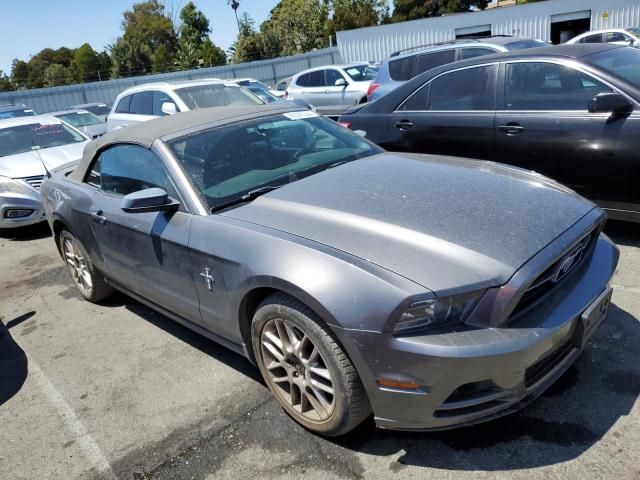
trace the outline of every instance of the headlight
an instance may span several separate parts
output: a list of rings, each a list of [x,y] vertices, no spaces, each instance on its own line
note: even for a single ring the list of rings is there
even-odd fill
[[[441,298],[437,298],[420,301],[413,304],[403,313],[394,328],[393,334],[398,336],[407,335],[417,335],[426,332],[430,330],[461,323],[465,321],[476,305],[484,292],[485,291],[482,291]]]
[[[19,182],[7,177],[0,176],[0,194],[5,193],[11,193],[22,194],[26,193],[29,194],[34,192],[28,187]]]

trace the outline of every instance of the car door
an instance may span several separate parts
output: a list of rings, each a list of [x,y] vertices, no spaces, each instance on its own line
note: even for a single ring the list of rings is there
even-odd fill
[[[115,108],[113,113],[109,113],[107,117],[107,127],[108,131],[116,130],[125,126],[128,124],[128,118],[132,95],[127,95],[119,100]]]
[[[153,91],[145,91],[143,92],[139,92],[132,95],[131,103],[129,107],[129,112],[126,116],[126,124],[130,125],[150,120],[158,117],[153,114]]]
[[[192,217],[181,202],[180,210],[173,212],[126,213],[121,209],[123,195],[155,186],[165,189],[173,199],[182,199],[161,158],[152,150],[136,145],[123,144],[111,147],[101,152],[90,169],[87,182],[96,188],[90,211],[91,225],[100,255],[110,279],[134,293],[163,307],[182,317],[199,322],[199,305],[187,248]]]
[[[318,112],[323,114],[326,110],[327,101],[325,93],[325,85],[324,70],[317,70],[301,75],[296,81],[296,88],[294,89],[290,88],[290,100],[300,98],[312,105],[316,106]]]
[[[606,43],[616,44],[619,45],[628,46],[633,44],[634,40],[631,36],[622,32],[607,32],[604,34]]]
[[[347,79],[338,69],[324,69],[325,82],[324,99],[322,110],[325,115],[338,115],[344,111],[348,106],[357,104],[362,94],[360,90],[353,85],[350,79]],[[335,83],[341,83],[345,82],[339,86]]]
[[[494,152],[494,127],[495,89],[498,64],[483,65],[463,68],[443,73],[422,86],[406,99],[389,117],[390,144],[389,148],[400,151],[454,155],[483,159],[492,157]]]
[[[496,114],[496,140],[497,160],[542,173],[570,187],[585,196],[597,201],[627,201],[631,197],[638,197],[637,185],[631,186],[629,178],[633,170],[628,162],[635,157],[640,146],[638,139],[640,132],[637,114],[619,118],[611,118],[610,114],[588,113],[588,104],[595,95],[604,92],[614,92],[613,88],[593,76],[573,66],[555,62],[508,62],[503,69],[504,86],[499,101],[499,109]]]

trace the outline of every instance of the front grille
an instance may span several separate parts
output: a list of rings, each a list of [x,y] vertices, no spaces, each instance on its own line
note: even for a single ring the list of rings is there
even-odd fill
[[[43,181],[44,176],[32,176],[34,177],[30,177],[22,178],[20,179],[26,182],[31,186],[37,190],[40,190],[41,185]]]
[[[511,315],[512,317],[520,313],[543,298],[565,280],[583,263],[598,236],[600,229],[596,228],[586,235],[559,258],[540,275],[533,281],[524,293]]]

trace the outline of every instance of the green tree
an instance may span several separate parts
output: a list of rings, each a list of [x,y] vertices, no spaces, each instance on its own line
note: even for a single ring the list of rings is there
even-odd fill
[[[443,13],[450,13],[467,12],[471,11],[475,9],[479,9],[484,10],[488,6],[489,0],[440,0],[441,9]]]
[[[191,41],[195,47],[199,48],[206,39],[211,31],[208,18],[204,14],[202,11],[198,10],[192,1],[190,1],[181,9],[179,17],[182,23],[180,29],[180,41]]]
[[[11,76],[12,83],[19,89],[26,89],[28,85],[29,70],[27,62],[15,58],[12,63]]]
[[[11,81],[11,80],[1,69],[0,71],[0,92],[12,91],[15,90],[15,87]]]
[[[97,80],[100,66],[97,52],[86,42],[74,51],[69,69],[70,79],[75,82],[82,83]]]
[[[331,0],[331,5],[332,15],[327,24],[327,28],[328,34],[335,37],[335,33],[339,31],[378,25],[385,21],[388,16],[388,5],[386,0]]]
[[[440,2],[437,0],[394,0],[394,4],[393,13],[390,19],[391,22],[399,22],[442,15],[441,14],[440,9]]]
[[[43,79],[43,85],[49,87],[65,85],[67,83],[68,75],[68,70],[64,65],[53,63],[44,70]]]
[[[67,68],[69,67],[72,61],[74,54],[74,50],[70,49],[66,47],[62,47],[53,51],[51,57],[51,63],[54,63],[62,65]]]
[[[262,24],[260,30],[262,34],[267,34],[271,39],[276,38],[280,39],[281,48],[279,54],[284,55],[290,55],[301,53],[328,46],[328,36],[326,29],[330,7],[326,0],[283,0],[271,10],[269,18]]]
[[[175,65],[180,69],[184,70],[198,67],[199,63],[199,50],[193,41],[187,39],[179,42],[175,61]]]
[[[220,48],[215,45],[207,38],[201,46],[200,51],[201,58],[202,62],[202,66],[206,67],[210,67],[222,65],[225,65],[227,61],[227,57],[224,51]]]
[[[147,73],[164,71],[168,68],[175,53],[177,42],[177,36],[171,19],[164,12],[164,6],[157,0],[150,0],[132,5],[132,9],[124,12],[122,25],[123,35],[110,48],[112,64],[112,78],[129,75],[138,75]]]

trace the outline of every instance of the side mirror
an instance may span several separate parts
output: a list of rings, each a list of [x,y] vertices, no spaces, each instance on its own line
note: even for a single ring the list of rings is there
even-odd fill
[[[346,86],[347,84],[346,80],[343,78],[339,78],[341,79],[336,80],[334,84],[336,86]]]
[[[122,210],[128,213],[163,212],[169,212],[177,210],[180,206],[179,202],[174,202],[168,195],[166,191],[160,188],[150,188],[134,192],[123,197],[121,204]]]
[[[615,116],[619,116],[631,113],[633,110],[633,104],[624,96],[618,93],[611,93],[603,92],[593,97],[589,103],[589,107],[588,109],[589,113],[610,113]]]
[[[172,115],[178,113],[177,110],[175,103],[171,102],[164,102],[161,107],[161,111],[166,115]]]

